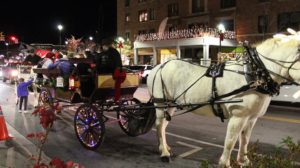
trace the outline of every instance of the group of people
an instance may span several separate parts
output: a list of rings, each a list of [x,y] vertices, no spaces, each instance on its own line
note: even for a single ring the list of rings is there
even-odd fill
[[[96,65],[96,73],[100,74],[104,73],[113,74],[115,69],[117,68],[121,69],[122,63],[121,57],[119,53],[113,46],[113,39],[104,39],[102,42],[103,51],[100,53],[92,53],[87,57],[92,57],[95,65]],[[40,68],[54,69],[56,68],[60,70],[60,75],[65,78],[69,77],[73,71],[75,67],[68,59],[67,55],[60,53],[58,59],[54,58],[54,54],[50,52],[50,53],[46,54],[44,58],[40,58],[39,56],[33,55],[27,56],[29,57],[24,60],[34,65],[36,65]],[[23,78],[21,78],[18,85],[17,90],[17,94],[19,101],[19,112],[22,112],[22,107],[24,104],[24,112],[27,112],[28,91],[27,87],[33,83],[33,78],[25,82]],[[93,68],[90,64],[83,63],[81,64],[77,64],[77,68],[79,72],[83,75],[90,73],[86,70]],[[42,74],[38,74],[37,78],[43,78]],[[89,81],[90,84],[94,82]]]

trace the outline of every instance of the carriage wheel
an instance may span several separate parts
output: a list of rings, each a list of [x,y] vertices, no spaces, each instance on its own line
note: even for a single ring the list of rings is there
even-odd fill
[[[102,118],[102,114],[97,114],[97,109],[95,106],[87,104],[82,104],[77,110],[75,114],[74,121],[74,127],[76,135],[81,144],[86,148],[91,150],[95,150],[102,143],[104,139],[105,130],[105,126]]]
[[[50,93],[47,89],[42,89],[39,95],[38,102],[38,106],[45,104],[51,104],[52,102],[52,97]]]
[[[129,116],[126,114],[131,113],[129,114],[133,115],[138,112],[136,110],[132,110],[122,111],[121,110],[117,112],[117,119],[119,120],[118,122],[121,128],[128,136],[132,136],[133,137],[137,136],[137,135],[130,132],[128,126],[129,120]],[[122,105],[127,106],[140,104],[141,102],[138,100],[134,98],[133,99],[124,101]]]

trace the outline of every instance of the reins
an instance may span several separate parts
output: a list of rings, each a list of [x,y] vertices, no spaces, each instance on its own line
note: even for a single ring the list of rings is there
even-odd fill
[[[262,54],[258,52],[257,52],[259,55],[260,56],[271,62],[276,63],[278,65],[279,65],[284,68],[287,68],[288,76],[289,76],[288,78],[274,72],[268,69],[268,70],[271,74],[281,78],[287,81],[292,84],[296,85],[300,85],[300,84],[296,82],[292,79],[291,78],[289,71],[292,69],[293,70],[300,70],[300,69],[297,69],[293,68],[293,66],[296,62],[300,61],[300,57],[298,53],[298,58],[297,58],[293,61],[286,61],[275,59],[274,59],[267,57]],[[284,66],[286,65],[279,64],[281,63],[285,63],[292,64],[288,67]]]

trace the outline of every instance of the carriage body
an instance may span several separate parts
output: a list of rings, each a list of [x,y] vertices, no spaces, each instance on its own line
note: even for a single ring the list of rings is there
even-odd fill
[[[46,89],[50,91],[52,97],[56,100],[71,103],[76,103],[85,102],[89,100],[95,101],[100,100],[110,99],[114,97],[115,86],[115,82],[111,74],[101,74],[91,73],[87,75],[80,75],[76,66],[72,73],[68,78],[64,80],[64,85],[62,86],[59,84],[57,78],[60,77],[60,70],[56,69],[34,68],[33,72],[38,74],[42,74],[48,78],[39,84],[40,89]],[[136,73],[126,73],[126,77],[125,81],[121,85],[121,98],[133,98],[133,95],[139,85],[139,75]],[[76,64],[77,63],[89,63],[89,61],[82,59],[72,59],[71,62]]]
[[[148,132],[154,123],[155,119],[155,113],[154,109],[150,110],[140,109],[140,107],[149,106],[154,106],[152,104],[143,103],[132,97],[139,86],[139,74],[137,73],[127,72],[125,80],[121,83],[120,88],[118,88],[112,74],[102,74],[92,73],[89,75],[80,75],[78,74],[76,67],[71,75],[73,80],[68,82],[69,86],[61,87],[56,86],[56,80],[59,76],[60,72],[58,69],[50,69],[34,68],[33,72],[42,74],[48,77],[47,82],[43,82],[39,85],[40,89],[39,103],[52,103],[55,101],[59,101],[68,102],[72,104],[79,103],[83,103],[78,107],[74,117],[74,127],[76,135],[80,143],[87,149],[95,149],[104,141],[105,127],[105,123],[110,119],[104,114],[110,112],[115,112],[117,115],[117,120],[122,130],[129,136],[137,136]],[[116,99],[117,88],[120,89],[120,98]],[[78,59],[77,61],[87,61]]]

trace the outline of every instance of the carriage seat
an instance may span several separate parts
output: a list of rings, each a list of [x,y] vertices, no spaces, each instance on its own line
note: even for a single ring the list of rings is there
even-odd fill
[[[103,89],[108,88],[115,88],[115,80],[114,80],[112,75],[110,74],[99,74],[97,80],[97,88]],[[136,87],[140,86],[139,85],[139,75],[136,73],[128,73],[127,72],[125,81],[121,84],[121,88]]]

